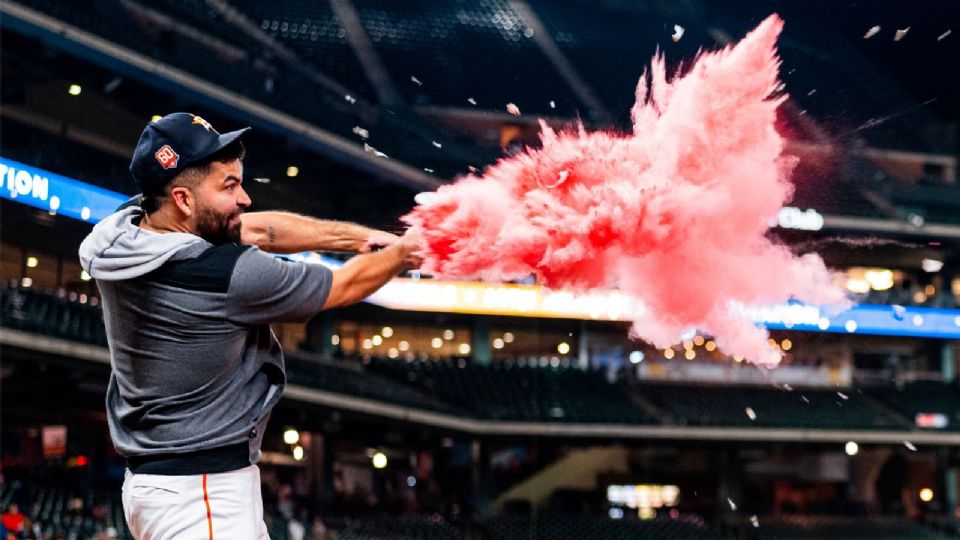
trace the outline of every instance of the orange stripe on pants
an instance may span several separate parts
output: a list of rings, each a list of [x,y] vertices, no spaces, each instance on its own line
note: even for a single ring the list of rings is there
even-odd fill
[[[211,510],[209,500],[207,489],[207,474],[202,474],[203,497],[206,508],[209,536],[209,540],[213,540],[213,531]]]

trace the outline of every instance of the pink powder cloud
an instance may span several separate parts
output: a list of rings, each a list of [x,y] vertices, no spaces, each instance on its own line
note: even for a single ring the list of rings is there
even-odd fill
[[[793,298],[812,303],[842,305],[846,297],[818,255],[798,256],[766,236],[768,225],[791,195],[789,176],[797,158],[783,155],[784,139],[775,131],[776,109],[787,97],[777,94],[779,61],[774,45],[784,22],[773,14],[735,46],[699,55],[686,74],[668,79],[663,55],[657,55],[637,86],[637,101],[631,112],[634,133],[588,132],[583,128],[557,133],[542,122],[542,147],[497,162],[481,175],[470,175],[440,189],[426,202],[404,217],[404,222],[422,229],[426,241],[424,270],[439,277],[496,281],[522,278],[534,274],[543,286],[581,291],[614,287],[641,300],[647,309],[635,314],[631,334],[662,348],[676,343],[684,332],[694,327],[715,337],[719,349],[767,366],[778,362],[781,354],[767,344],[767,331],[756,326],[737,306],[770,305]]]

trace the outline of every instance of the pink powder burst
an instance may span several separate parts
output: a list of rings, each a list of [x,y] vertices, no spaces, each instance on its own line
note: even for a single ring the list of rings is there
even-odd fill
[[[674,344],[692,327],[712,335],[721,350],[767,366],[779,363],[780,353],[768,345],[766,332],[749,320],[742,307],[775,304],[793,298],[811,303],[841,305],[847,301],[820,257],[813,254],[798,256],[766,236],[768,226],[792,193],[788,179],[797,159],[783,154],[784,140],[775,129],[776,109],[787,97],[777,95],[779,60],[774,46],[784,21],[772,14],[735,46],[698,55],[687,73],[668,80],[664,56],[657,54],[637,86],[637,100],[631,112],[634,133],[626,135],[580,129],[556,132],[542,122],[542,147],[497,162],[481,175],[469,175],[441,189],[403,218],[407,224],[421,228],[425,237],[424,270],[443,278],[509,280],[534,275],[544,286],[584,292],[613,286],[641,300],[644,308],[635,314],[631,334],[661,348]]]

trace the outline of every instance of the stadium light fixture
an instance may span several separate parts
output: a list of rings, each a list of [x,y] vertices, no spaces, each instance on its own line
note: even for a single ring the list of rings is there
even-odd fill
[[[378,346],[382,345],[383,341],[383,337],[379,335],[374,335],[371,339],[372,343],[374,346]]]
[[[852,441],[848,441],[845,445],[844,450],[845,448],[845,453],[849,456],[854,456],[858,454],[859,450],[859,446],[856,442]]]
[[[513,333],[509,332],[505,332],[503,336],[503,341],[508,344],[513,342],[515,338]]]
[[[30,256],[32,257],[28,257],[26,262],[26,266],[30,268],[34,268],[38,266],[39,262],[37,258]]]
[[[564,355],[568,354],[570,351],[570,346],[567,342],[562,342],[558,344],[557,349],[558,353]]]
[[[504,348],[505,344],[504,340],[500,338],[497,338],[493,340],[493,348],[498,350]]]
[[[440,337],[436,337],[432,338],[431,343],[432,348],[437,349],[441,348],[443,345],[443,341]]]
[[[470,354],[471,348],[471,346],[467,343],[461,343],[458,348],[458,350],[459,354],[464,355]]]
[[[442,336],[444,340],[453,340],[455,336],[455,335],[454,331],[450,329],[446,329],[445,331],[444,329]]]
[[[295,461],[302,461],[304,458],[304,450],[302,446],[296,445],[292,450],[292,455]]]
[[[934,497],[934,491],[930,488],[922,488],[919,492],[919,497],[921,501],[926,502],[931,502]]]
[[[372,460],[372,464],[374,468],[379,469],[384,469],[387,465],[388,462],[387,457],[384,453],[378,452],[373,455]]]
[[[68,89],[68,93],[73,96],[77,96],[81,94],[82,90],[81,86],[77,84],[71,84]]]
[[[299,433],[296,429],[292,428],[287,428],[283,434],[283,439],[286,444],[291,445],[298,443],[300,439]]]
[[[389,338],[393,336],[393,330],[391,327],[387,326],[382,328],[381,335],[386,338]]]
[[[293,165],[287,167],[286,174],[289,177],[296,177],[299,173],[299,168],[296,166],[291,166]]]

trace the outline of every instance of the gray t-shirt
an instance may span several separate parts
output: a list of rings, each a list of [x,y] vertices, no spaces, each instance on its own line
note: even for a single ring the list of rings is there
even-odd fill
[[[173,258],[150,272],[131,279],[99,281],[113,369],[107,392],[107,410],[111,434],[117,450],[126,457],[189,452],[249,442],[251,462],[256,462],[270,411],[279,399],[285,383],[284,363],[281,348],[268,323],[305,321],[322,309],[331,288],[332,272],[325,267],[281,260],[250,246],[231,244],[216,246],[203,242],[187,245]]]

